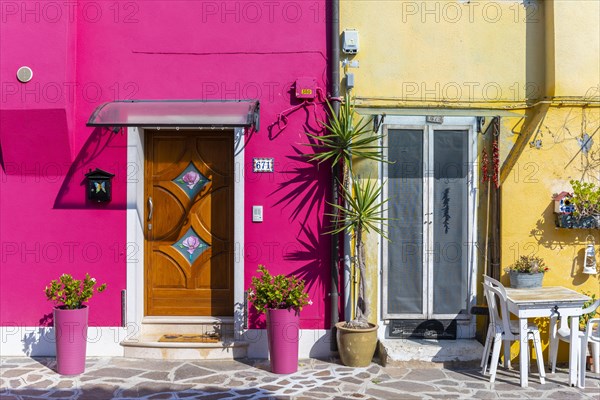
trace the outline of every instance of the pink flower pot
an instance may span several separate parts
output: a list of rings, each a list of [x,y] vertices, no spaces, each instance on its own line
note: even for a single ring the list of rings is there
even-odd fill
[[[56,348],[57,372],[61,375],[77,375],[83,373],[85,369],[88,317],[88,309],[86,305],[83,308],[71,310],[58,308],[54,308],[54,324],[56,340]]]
[[[267,309],[266,316],[269,353],[271,368],[271,372],[279,374],[290,374],[296,372],[298,368],[298,352],[299,330],[299,313],[292,309]]]

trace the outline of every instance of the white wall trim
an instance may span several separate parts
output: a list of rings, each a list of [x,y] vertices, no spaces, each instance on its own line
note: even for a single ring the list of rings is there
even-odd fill
[[[129,126],[127,130],[127,169],[128,173],[127,184],[127,224],[126,228],[127,244],[127,249],[135,250],[135,253],[127,253],[126,258],[127,279],[126,284],[127,291],[126,302],[127,311],[126,316],[127,325],[132,325],[140,327],[144,312],[144,212],[145,208],[144,199],[144,164],[145,159],[144,144],[144,130]]]
[[[129,251],[137,250],[134,258],[132,253],[127,255],[127,325],[141,327],[144,314],[144,237],[143,230],[145,214],[144,181],[144,129],[127,128],[128,138],[127,164],[128,168],[127,193],[127,247]],[[234,305],[234,318],[236,331],[241,332],[244,319],[244,262],[243,257],[244,235],[244,182],[245,142],[246,138],[243,128],[234,128],[234,135],[234,194]],[[184,129],[181,134],[186,134]]]
[[[313,329],[301,329],[299,333],[299,359],[316,358],[327,358],[331,356],[330,345],[330,338],[331,340],[330,330]],[[268,358],[268,352],[267,331],[264,329],[252,329],[244,332],[243,339],[249,344],[248,349],[247,357],[251,359],[264,359]]]
[[[245,169],[245,142],[246,138],[243,128],[236,128],[234,132],[234,200],[234,265],[234,330],[239,333],[242,332],[246,313],[244,306],[245,302],[244,293],[244,261],[243,252],[245,241],[244,231],[245,187],[244,171]]]
[[[41,357],[46,356],[53,357],[56,355],[55,336],[54,328],[50,327],[6,327],[0,327],[0,355],[4,357],[6,356],[31,357]],[[88,327],[87,353],[87,357],[113,356],[122,356],[124,352],[123,348],[118,344],[128,336],[127,329],[119,327]]]

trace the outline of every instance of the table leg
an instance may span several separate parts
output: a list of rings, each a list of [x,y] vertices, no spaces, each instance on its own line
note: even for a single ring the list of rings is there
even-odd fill
[[[579,365],[577,356],[579,351],[579,342],[578,338],[579,330],[579,315],[571,316],[570,332],[569,365],[569,386],[576,386],[578,382],[578,373]]]
[[[528,338],[527,334],[528,330],[528,322],[527,318],[520,318],[519,321],[520,347],[519,349],[520,371],[520,375],[521,387],[528,387],[528,365],[529,361],[527,357],[528,353]]]

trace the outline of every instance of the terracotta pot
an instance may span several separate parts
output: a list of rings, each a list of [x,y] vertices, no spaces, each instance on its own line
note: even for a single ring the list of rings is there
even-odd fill
[[[58,308],[54,308],[54,323],[56,343],[57,372],[61,375],[77,375],[83,373],[85,368],[87,337],[88,317],[88,309],[86,305],[83,308],[71,310]]]
[[[293,309],[267,309],[266,314],[268,342],[271,367],[271,372],[279,374],[290,374],[296,372],[298,368],[299,324],[299,313]]]
[[[366,367],[371,363],[376,349],[377,341],[377,325],[369,324],[371,327],[367,329],[360,329],[344,328],[345,322],[340,322],[336,324],[337,332],[336,336],[340,358],[342,363],[347,366],[356,367]]]

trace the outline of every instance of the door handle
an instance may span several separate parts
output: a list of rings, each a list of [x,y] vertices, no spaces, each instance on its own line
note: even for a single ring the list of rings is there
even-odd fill
[[[152,219],[153,211],[153,202],[151,197],[149,197],[148,200],[148,205],[149,209],[148,220],[150,221]]]

